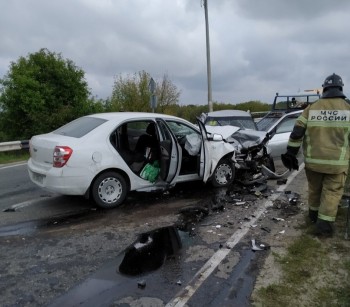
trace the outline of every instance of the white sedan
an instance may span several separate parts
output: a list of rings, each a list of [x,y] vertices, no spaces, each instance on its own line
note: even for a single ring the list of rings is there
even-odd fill
[[[30,141],[30,158],[28,162],[28,168],[30,179],[37,185],[50,191],[66,195],[83,195],[88,198],[92,197],[96,204],[104,208],[114,208],[124,201],[129,191],[143,191],[164,190],[173,186],[177,183],[197,180],[210,181],[216,186],[227,186],[233,181],[235,172],[232,160],[234,147],[224,141],[221,135],[213,134],[208,135],[203,124],[198,122],[199,128],[187,121],[177,117],[162,114],[129,112],[103,113],[81,117],[49,133],[35,136]]]

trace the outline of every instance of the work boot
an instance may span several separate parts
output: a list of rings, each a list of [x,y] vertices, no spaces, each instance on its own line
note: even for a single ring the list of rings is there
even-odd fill
[[[319,219],[317,219],[316,225],[316,229],[314,234],[317,236],[326,237],[332,237],[333,233],[333,229],[332,222],[327,221]]]
[[[310,219],[312,223],[316,223],[317,221],[318,215],[318,211],[313,210],[309,209],[309,219]]]

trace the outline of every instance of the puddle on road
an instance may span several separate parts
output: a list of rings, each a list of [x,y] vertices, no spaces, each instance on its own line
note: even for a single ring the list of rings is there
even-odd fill
[[[53,217],[47,219],[28,221],[6,226],[0,227],[0,237],[8,236],[25,235],[31,235],[41,229],[51,228],[56,227],[61,227],[80,223],[84,221],[96,219],[100,217],[101,215],[106,214],[106,210],[94,210],[88,209],[83,211],[71,213],[66,213],[66,214]]]
[[[211,192],[211,198],[203,202],[203,206],[194,206],[181,209],[179,222],[173,226],[161,228],[140,235],[136,241],[113,261],[107,264],[82,283],[52,303],[50,306],[67,306],[78,305],[87,306],[108,305],[116,300],[128,296],[135,297],[141,297],[145,295],[145,289],[148,297],[160,297],[170,300],[174,294],[174,287],[178,287],[190,279],[195,272],[190,266],[181,259],[185,248],[196,243],[192,238],[195,234],[194,229],[197,223],[204,219],[213,211],[224,211],[226,202],[235,202],[236,192],[222,187]],[[106,211],[88,211],[57,217],[43,221],[34,221],[0,228],[0,236],[19,235],[34,233],[37,229],[58,226],[66,226],[67,224],[78,223],[89,218],[95,218]],[[234,296],[240,298],[249,297],[255,277],[241,274],[245,272],[246,264],[254,258],[250,252],[242,252],[241,259],[234,269],[230,281],[237,286]],[[182,278],[182,282],[177,284],[178,276]]]
[[[176,259],[181,257],[179,254],[183,245],[182,240],[183,234],[174,226],[170,226],[157,229],[153,231],[141,234],[136,241],[123,252],[117,256],[115,260],[106,265],[81,284],[53,302],[50,306],[92,306],[109,305],[114,301],[133,294],[138,288],[140,290],[146,287],[148,292],[153,292],[153,296],[159,295],[160,287],[164,282],[162,279],[165,275],[157,276],[157,270],[171,261],[176,261],[176,265],[182,265]],[[142,279],[150,276],[153,276],[146,281]]]
[[[128,248],[125,252],[124,258],[119,266],[119,272],[126,275],[136,276],[159,269],[169,257],[174,255],[182,248],[182,243],[178,231],[175,227],[165,227],[140,235],[137,241]]]
[[[197,243],[190,237],[188,232],[181,231],[175,226],[170,226],[157,229],[140,235],[136,241],[131,245],[114,260],[107,264],[82,283],[53,302],[50,306],[86,306],[109,305],[121,302],[127,297],[133,300],[140,300],[144,297],[152,298],[166,302],[171,300],[181,287],[183,282],[185,287],[195,273],[192,266],[181,259],[189,246]],[[230,297],[230,301],[246,303],[249,299],[256,276],[249,273],[247,267],[251,266],[254,259],[254,252],[246,249],[241,252],[240,259],[230,274],[229,281],[230,287],[219,287],[220,296],[217,300],[220,306],[220,298]],[[199,293],[205,296],[209,288],[204,284]]]

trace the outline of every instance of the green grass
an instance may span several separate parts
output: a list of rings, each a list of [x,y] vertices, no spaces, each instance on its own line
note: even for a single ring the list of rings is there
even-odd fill
[[[253,304],[255,306],[267,306],[271,307],[288,306],[350,306],[350,240],[345,240],[344,235],[346,215],[346,209],[339,210],[336,225],[336,232],[334,238],[322,239],[316,238],[306,233],[295,239],[289,246],[283,255],[276,253],[272,254],[281,272],[281,276],[279,280],[257,290],[257,294]],[[310,229],[314,225],[302,225],[302,229]]]
[[[281,272],[281,276],[279,280],[257,290],[257,295],[253,305],[258,306],[278,307],[281,306],[337,306],[341,307],[350,306],[350,232],[348,241],[344,238],[348,208],[341,207],[338,211],[337,219],[335,224],[336,230],[334,237],[330,239],[319,239],[309,235],[314,227],[306,216],[304,222],[296,227],[302,231],[303,235],[295,239],[289,246],[283,255],[275,252],[272,255]],[[350,173],[346,180],[344,194],[350,195]]]
[[[12,163],[14,162],[27,161],[29,158],[29,154],[28,150],[18,150],[16,151],[0,152],[0,164]]]

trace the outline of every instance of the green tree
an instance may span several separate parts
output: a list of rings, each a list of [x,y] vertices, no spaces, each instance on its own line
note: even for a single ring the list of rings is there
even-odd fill
[[[115,78],[111,99],[107,107],[107,111],[144,111],[146,112],[150,110],[149,104],[150,94],[148,87],[149,75],[144,71],[142,71],[137,74],[130,76],[124,77],[121,75]]]
[[[42,49],[38,52],[30,54],[26,57],[20,57],[18,61],[11,63],[9,71],[2,80],[0,78],[0,94],[1,128],[3,132],[8,140],[23,139],[28,139],[33,135],[48,132],[80,116],[91,113],[99,109],[99,104],[95,105],[93,99],[88,99],[90,93],[87,84],[84,71],[76,66],[72,61],[63,59],[60,54],[53,53],[46,49]]]
[[[141,71],[123,78],[122,74],[115,78],[111,99],[107,106],[107,111],[137,111],[150,112],[151,110],[150,101],[151,93],[149,89],[149,84],[151,77],[146,71]],[[162,113],[166,113],[167,109],[172,110],[172,106],[177,104],[179,99],[180,93],[175,86],[165,74],[160,82],[156,82],[156,86],[157,106],[156,111]]]
[[[177,90],[177,87],[172,83],[167,74],[164,74],[163,78],[160,82],[156,82],[157,84],[156,90],[157,102],[157,106],[156,111],[160,113],[167,113],[168,115],[168,111],[170,111],[174,109],[174,108],[178,103],[181,92]]]

